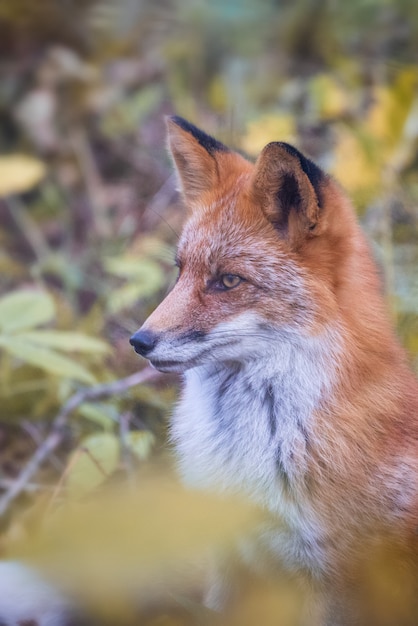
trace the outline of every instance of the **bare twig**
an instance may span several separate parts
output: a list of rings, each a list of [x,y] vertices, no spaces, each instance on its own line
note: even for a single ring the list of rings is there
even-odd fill
[[[43,440],[44,435],[39,431],[39,425],[34,424],[28,419],[23,421],[21,426],[23,431],[30,437],[36,446],[41,445]],[[50,461],[53,466],[58,470],[62,470],[63,464],[61,460],[55,455],[51,455]]]
[[[117,380],[107,384],[96,385],[79,391],[69,398],[53,421],[50,432],[7,491],[0,498],[0,516],[4,514],[13,500],[24,490],[27,484],[43,462],[56,448],[62,441],[69,416],[79,405],[86,401],[91,401],[120,394],[134,386],[157,378],[160,374],[149,367],[125,378]]]
[[[109,226],[106,215],[107,211],[106,195],[104,185],[98,168],[87,136],[82,128],[76,128],[72,134],[72,144],[75,156],[79,160],[80,170],[83,175],[91,206],[95,231],[97,235],[106,237],[109,233]]]
[[[54,489],[52,495],[48,504],[47,510],[50,510],[55,503],[70,472],[79,460],[80,456],[84,453],[84,449],[78,449],[72,456]]]
[[[127,411],[120,416],[119,423],[119,431],[121,451],[121,461],[127,475],[130,483],[134,483],[134,470],[133,455],[128,443],[129,429],[132,418],[131,412]]]
[[[39,491],[51,491],[54,489],[51,485],[28,482],[24,487],[22,491],[26,492],[31,493]],[[7,489],[11,488],[14,484],[15,480],[8,478],[0,478],[0,489]]]
[[[20,229],[35,255],[37,259],[41,261],[50,256],[50,248],[41,230],[36,222],[22,204],[18,198],[14,196],[11,196],[3,200],[9,212],[17,227]]]
[[[158,221],[163,221],[175,236],[178,241],[179,235],[163,215],[164,211],[177,194],[176,187],[176,177],[172,173],[165,181],[152,198],[145,208],[145,212],[152,213],[158,218]]]

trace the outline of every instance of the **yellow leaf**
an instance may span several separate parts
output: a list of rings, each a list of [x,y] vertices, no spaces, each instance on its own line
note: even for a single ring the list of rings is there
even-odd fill
[[[347,107],[348,96],[337,82],[331,76],[324,74],[320,74],[313,78],[310,83],[310,91],[320,117],[327,119],[340,116],[346,111]]]
[[[226,111],[228,106],[228,102],[227,91],[224,82],[220,76],[216,76],[209,85],[208,94],[208,98],[211,106],[214,110],[222,112]]]
[[[57,577],[71,582],[71,588],[80,592],[87,597],[114,597],[128,589],[132,589],[133,580],[137,589],[149,587],[150,581],[179,576],[179,572],[186,571],[185,564],[189,566],[190,575],[195,581],[196,571],[190,567],[191,558],[206,558],[209,546],[225,546],[235,538],[251,531],[260,519],[260,512],[238,499],[230,498],[226,501],[209,493],[199,493],[184,489],[168,478],[146,476],[140,482],[140,488],[126,487],[119,484],[96,493],[94,497],[68,501],[50,517],[44,531],[30,538],[20,546],[20,554],[41,565],[52,566]],[[109,454],[108,443],[103,441],[99,446],[88,447],[96,454],[104,446]],[[116,448],[117,441],[106,434],[112,450]]]
[[[365,139],[362,141],[359,135],[354,133],[352,130],[340,127],[338,133],[338,141],[335,152],[335,160],[332,169],[332,173],[347,190],[348,192],[356,197],[356,201],[362,203],[366,202],[372,198],[380,187],[381,163],[378,153],[374,149],[372,144],[368,144]]]
[[[399,73],[394,83],[389,86],[380,86],[375,88],[374,93],[374,105],[371,109],[367,121],[367,130],[377,139],[381,141],[383,147],[388,151],[394,149],[401,140],[404,132],[404,127],[410,113],[415,100],[416,90],[418,81],[415,68],[412,70],[408,68]]]
[[[265,115],[249,123],[247,131],[242,140],[242,148],[251,155],[257,155],[265,145],[272,141],[278,141],[293,142],[295,139],[296,131],[295,120],[290,114],[284,113],[274,113]]]
[[[68,464],[69,470],[67,481],[68,490],[70,495],[78,497],[82,496],[97,487],[109,477],[116,470],[119,459],[120,448],[118,439],[113,435],[109,433],[102,433],[89,436],[84,439],[79,447],[72,454]]]
[[[4,196],[22,193],[28,191],[40,182],[45,175],[46,171],[45,164],[37,159],[26,155],[18,154],[0,157],[0,196]]]

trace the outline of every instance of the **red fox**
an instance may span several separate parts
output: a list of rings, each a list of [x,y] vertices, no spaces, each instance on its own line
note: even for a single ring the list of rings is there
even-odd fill
[[[264,148],[255,165],[180,117],[168,118],[168,141],[189,215],[177,249],[179,275],[175,287],[130,340],[136,351],[162,372],[178,372],[184,374],[184,389],[172,419],[171,434],[177,449],[181,474],[186,485],[246,495],[266,511],[266,523],[254,537],[249,566],[262,571],[264,559],[308,580],[321,597],[322,625],[418,625],[418,386],[386,315],[377,271],[349,200],[333,179],[291,145],[275,141]],[[207,605],[220,609],[226,593],[217,584],[208,590]],[[369,581],[370,563],[374,561],[383,569],[375,583]]]

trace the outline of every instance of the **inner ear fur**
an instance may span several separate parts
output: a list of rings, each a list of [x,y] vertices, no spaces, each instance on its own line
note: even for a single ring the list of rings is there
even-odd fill
[[[194,204],[205,192],[214,188],[219,182],[218,162],[217,157],[220,152],[229,152],[228,148],[218,141],[179,116],[166,118],[168,147],[174,161],[180,185],[180,190],[188,203]]]
[[[280,142],[274,142],[267,145],[261,153],[255,165],[252,183],[252,193],[254,201],[260,205],[266,216],[282,236],[295,246],[299,245],[305,238],[318,235],[321,230],[321,206],[320,191],[326,176],[315,164],[290,145]]]

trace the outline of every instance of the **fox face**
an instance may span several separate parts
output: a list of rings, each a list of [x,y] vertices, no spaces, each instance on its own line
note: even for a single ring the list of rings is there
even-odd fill
[[[176,285],[166,298],[131,339],[131,344],[159,370],[181,372],[209,361],[246,361],[269,353],[272,348],[272,335],[290,340],[296,334],[316,334],[324,322],[324,311],[333,314],[332,287],[325,281],[320,283],[304,259],[323,229],[324,220],[322,202],[328,178],[320,169],[291,146],[279,143],[267,145],[255,165],[180,118],[170,118],[168,122],[169,145],[177,169],[181,190],[190,213],[178,245],[177,262],[179,273]]]
[[[158,369],[183,370],[209,360],[253,358],[254,354],[268,349],[271,340],[265,326],[282,329],[301,325],[311,315],[305,303],[302,271],[283,254],[268,260],[268,243],[274,246],[276,236],[273,229],[263,217],[255,215],[256,227],[239,218],[236,210],[241,198],[231,198],[225,201],[222,197],[216,206],[202,207],[198,215],[192,217],[185,228],[178,247],[177,260],[179,274],[176,286],[147,321],[140,332],[149,332],[155,343],[147,356]],[[276,302],[275,306],[270,306],[272,294]]]

